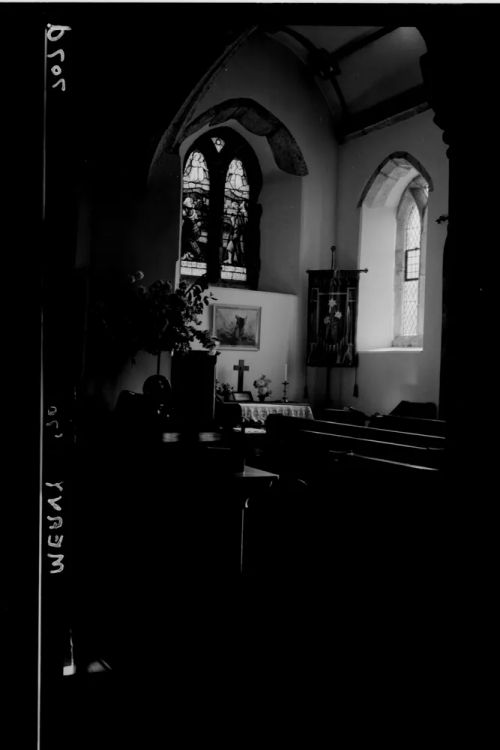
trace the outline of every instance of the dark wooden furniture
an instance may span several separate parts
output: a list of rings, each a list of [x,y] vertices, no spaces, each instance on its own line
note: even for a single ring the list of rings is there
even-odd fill
[[[350,424],[354,424],[363,425],[367,424],[369,417],[362,412],[351,408],[344,409],[334,408],[325,408],[318,411],[318,418],[338,422],[344,422]]]
[[[393,430],[335,421],[331,420],[292,418],[280,415],[279,425],[278,429],[295,430],[303,429],[307,430],[312,429],[316,431],[339,435],[349,436],[371,440],[431,448],[444,449],[446,440],[443,436]],[[274,429],[273,425],[276,415],[269,415],[268,420],[268,428],[271,433]]]
[[[296,436],[307,452],[314,450],[323,451],[327,449],[347,452],[352,451],[356,454],[397,461],[414,465],[427,466],[438,468],[443,460],[443,449],[422,447],[386,440],[380,440],[308,430],[299,430]]]
[[[437,419],[429,419],[413,417],[405,417],[390,415],[374,414],[368,421],[368,426],[399,431],[446,437],[447,431],[447,425],[446,421]]]
[[[253,512],[253,505],[259,502],[263,495],[265,500],[266,491],[269,491],[275,482],[279,481],[279,475],[273,472],[269,472],[252,466],[245,466],[240,472],[236,472],[226,478],[234,488],[235,498],[240,503],[241,521],[240,546],[240,573],[245,574],[246,559],[248,552],[248,546],[247,535],[245,530],[246,524],[246,518],[249,512]]]
[[[205,350],[192,350],[185,355],[173,355],[171,372],[173,403],[173,414],[178,422],[202,429],[207,429],[209,425],[213,423],[215,406],[215,371],[216,357],[211,355]]]
[[[437,405],[433,402],[418,402],[403,400],[390,412],[391,415],[403,417],[413,417],[427,419],[437,419]]]
[[[405,467],[419,467],[440,469],[444,466],[446,455],[444,438],[433,435],[414,434],[318,420],[289,419],[280,415],[271,415],[268,420],[263,466],[277,471],[281,474],[288,473],[311,482],[321,491],[331,486],[332,472],[351,472],[359,489],[363,484],[361,472],[376,467],[378,471],[386,470],[394,475],[395,463],[404,473]],[[347,455],[376,460],[380,463],[345,461]]]

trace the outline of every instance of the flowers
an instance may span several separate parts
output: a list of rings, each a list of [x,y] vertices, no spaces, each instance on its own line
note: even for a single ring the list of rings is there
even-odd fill
[[[206,349],[212,349],[217,345],[207,330],[198,328],[201,323],[200,316],[210,299],[215,299],[211,293],[207,291],[208,283],[206,277],[200,277],[190,285],[182,281],[177,289],[173,289],[170,282],[163,280],[156,280],[148,286],[139,283],[145,278],[141,270],[136,273],[128,277],[128,284],[114,289],[101,306],[100,312],[101,322],[110,340],[134,359],[138,351],[142,350],[158,356],[164,351],[184,353],[190,350],[192,342],[197,341]]]
[[[215,388],[216,392],[216,395],[224,400],[228,400],[229,396],[234,390],[233,386],[228,383],[222,383],[216,379],[216,384]]]
[[[329,326],[330,324],[334,324],[336,320],[342,320],[342,314],[338,308],[338,304],[336,300],[331,296],[328,302],[328,314],[325,316],[323,321],[326,326]]]
[[[257,390],[258,396],[262,401],[266,396],[271,395],[272,391],[269,387],[271,380],[263,374],[258,379],[254,380],[253,385]]]

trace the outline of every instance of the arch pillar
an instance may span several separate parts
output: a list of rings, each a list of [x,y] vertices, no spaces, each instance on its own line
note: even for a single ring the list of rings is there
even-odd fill
[[[440,395],[440,415],[448,421],[450,432],[450,461],[473,481],[481,476],[481,471],[488,468],[492,446],[488,446],[487,429],[492,413],[489,408],[495,398],[494,392],[489,390],[488,369],[493,363],[495,339],[491,337],[492,323],[488,301],[491,295],[494,276],[495,216],[493,204],[495,169],[492,163],[497,147],[498,136],[493,134],[496,119],[494,110],[497,61],[493,60],[496,42],[484,23],[478,31],[472,24],[459,23],[447,26],[440,25],[420,30],[426,42],[428,51],[421,59],[422,70],[430,104],[435,113],[434,121],[442,130],[449,160],[449,217],[443,264],[443,320]]]

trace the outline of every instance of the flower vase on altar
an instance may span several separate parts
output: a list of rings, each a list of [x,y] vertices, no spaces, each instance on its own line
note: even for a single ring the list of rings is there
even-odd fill
[[[269,386],[270,386],[271,381],[266,375],[261,375],[260,378],[256,379],[253,384],[257,391],[257,397],[260,402],[264,402],[267,396],[271,395],[272,392]]]

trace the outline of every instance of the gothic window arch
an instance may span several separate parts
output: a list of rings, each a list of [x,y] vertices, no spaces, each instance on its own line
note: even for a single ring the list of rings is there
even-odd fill
[[[357,325],[358,351],[388,351],[411,347],[418,352],[423,348],[427,222],[427,209],[430,193],[433,189],[432,179],[423,166],[407,152],[394,152],[379,165],[364,187],[358,204],[360,208],[360,267],[369,268],[369,273],[360,278]]]
[[[427,184],[420,175],[410,183],[403,193],[397,211],[395,274],[395,285],[394,346],[408,346],[421,347],[423,343],[423,327],[425,276],[425,241],[426,213],[429,189]]]
[[[230,128],[218,128],[207,132],[194,142],[189,149],[184,160],[183,179],[180,277],[191,278],[206,274],[211,284],[257,288],[260,265],[259,252],[259,228],[260,208],[257,201],[262,184],[261,171],[255,154],[244,138]]]

